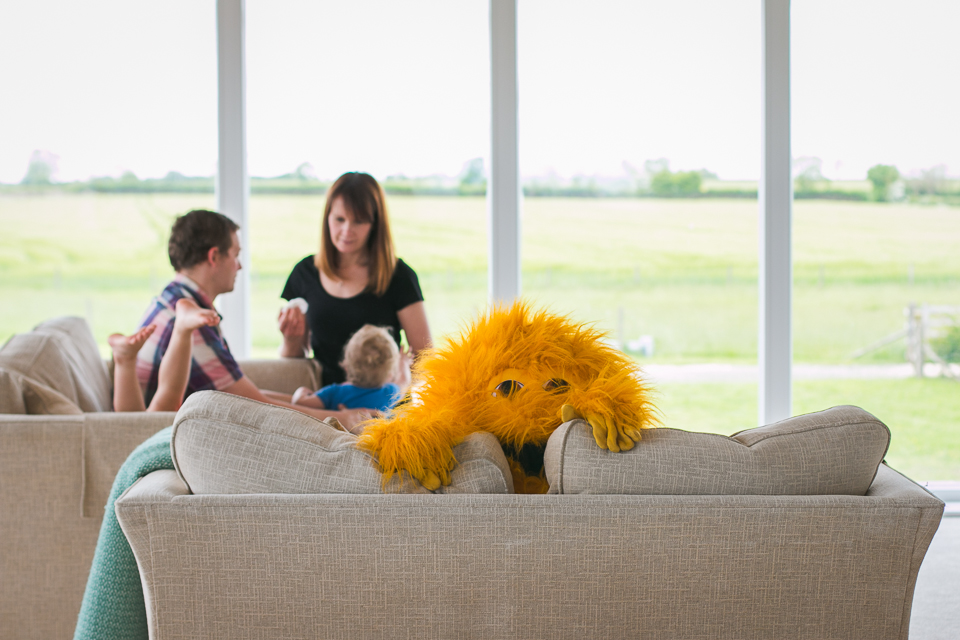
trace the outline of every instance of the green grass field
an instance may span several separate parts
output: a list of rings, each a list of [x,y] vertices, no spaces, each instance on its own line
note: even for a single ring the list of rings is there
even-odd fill
[[[757,327],[757,202],[746,200],[564,199],[528,198],[523,209],[523,286],[526,297],[627,339],[652,334],[657,346],[652,362],[756,362]],[[59,314],[86,316],[104,350],[108,333],[133,330],[146,305],[172,274],[166,255],[166,238],[174,215],[214,204],[212,196],[171,194],[0,196],[0,296],[0,340]],[[903,307],[912,302],[960,306],[960,208],[799,200],[794,206],[794,355],[797,362],[848,364],[854,351],[903,327]],[[485,201],[481,198],[393,197],[389,199],[398,253],[419,273],[434,335],[449,333],[486,303],[487,238]],[[798,382],[795,386],[795,411],[809,411],[840,403],[856,403],[888,420],[896,435],[890,463],[905,455],[903,470],[920,478],[960,477],[960,387],[947,380]],[[316,250],[323,200],[321,196],[252,196],[250,201],[249,243],[254,355],[271,356],[280,342],[274,323],[285,277],[295,262]],[[673,426],[728,432],[756,425],[756,385],[665,384],[662,406]],[[903,345],[893,345],[861,360],[870,363],[903,362]]]
[[[657,358],[669,361],[754,360],[756,356],[757,210],[752,201],[559,199],[527,199],[523,219],[523,277],[526,296],[606,329],[629,338],[648,333],[657,340]],[[960,305],[960,208],[808,201],[795,204],[795,356],[798,361],[843,362],[857,349],[901,327],[903,307],[912,302]],[[8,302],[0,313],[0,336],[27,329],[58,310],[91,317],[98,340],[135,324],[145,302],[172,275],[164,250],[171,217],[190,208],[213,206],[210,196],[81,194],[0,197],[4,233],[0,237],[0,285]],[[447,333],[486,301],[486,205],[481,198],[420,198],[395,196],[390,199],[398,251],[420,274],[435,334]],[[283,282],[293,263],[315,250],[323,198],[307,196],[255,196],[251,199],[250,236],[255,348],[271,350],[279,343],[273,323]],[[903,353],[896,347],[872,356],[873,361],[900,361]]]

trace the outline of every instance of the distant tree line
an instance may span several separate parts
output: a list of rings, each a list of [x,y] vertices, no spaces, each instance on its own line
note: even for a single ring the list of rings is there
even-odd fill
[[[523,192],[526,197],[757,198],[756,183],[744,182],[731,189],[707,169],[672,171],[666,158],[645,161],[642,172],[624,162],[624,175],[616,177],[594,176],[575,176],[567,179],[556,175],[524,179]],[[799,199],[826,199],[886,202],[903,200],[960,203],[960,181],[948,178],[944,164],[920,172],[918,176],[903,177],[894,165],[877,164],[867,171],[870,190],[837,187],[822,174],[820,157],[800,157],[794,159],[794,198]],[[117,177],[94,177],[86,181],[59,183],[54,181],[59,157],[45,151],[35,151],[31,156],[26,174],[19,185],[0,185],[0,192],[43,192],[53,190],[65,192],[128,193],[214,193],[214,177],[193,177],[172,171],[162,178],[140,179],[130,170]],[[380,181],[388,194],[461,196],[483,196],[487,189],[487,175],[482,157],[465,162],[459,176],[436,175],[417,177],[391,175]],[[324,194],[331,182],[319,179],[310,163],[303,163],[290,173],[268,178],[253,177],[249,180],[253,194]]]

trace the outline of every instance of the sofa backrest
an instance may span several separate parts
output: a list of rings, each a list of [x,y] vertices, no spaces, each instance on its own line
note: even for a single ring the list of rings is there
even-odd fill
[[[340,429],[336,424],[321,421],[296,411],[214,391],[194,393],[186,400],[177,415],[171,443],[174,464],[182,480],[194,494],[308,493],[429,493],[417,480],[408,476],[392,478],[385,486],[375,460],[369,453],[356,448],[357,437]],[[513,493],[512,476],[499,443],[490,433],[472,434],[453,450],[459,465],[452,473],[452,483],[439,493]]]
[[[292,394],[301,386],[305,386],[311,389],[319,389],[321,385],[321,367],[318,361],[312,358],[277,358],[273,359],[251,359],[238,361],[241,370],[245,376],[259,388],[285,393]]]
[[[663,428],[644,431],[642,440],[629,451],[612,453],[597,446],[588,424],[580,419],[565,423],[552,434],[545,451],[545,470],[551,493],[631,494],[646,495],[865,495],[886,452],[890,441],[890,430],[878,419],[858,407],[840,406],[820,412],[795,417],[773,424],[737,433],[730,437]]]
[[[82,317],[61,317],[40,324],[31,332],[14,335],[0,349],[0,368],[33,381],[33,388],[39,386],[46,387],[57,393],[76,408],[65,407],[59,412],[99,412],[112,410],[110,377],[89,327]]]

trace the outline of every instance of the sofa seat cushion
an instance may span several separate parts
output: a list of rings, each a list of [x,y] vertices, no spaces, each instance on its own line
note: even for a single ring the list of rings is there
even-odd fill
[[[865,495],[887,450],[890,439],[889,429],[878,419],[858,407],[840,406],[820,412],[795,417],[773,424],[740,432],[730,437],[663,428],[644,431],[642,440],[628,452],[612,453],[597,447],[588,423],[580,420],[565,423],[552,434],[545,451],[545,470],[551,493],[629,494],[648,495]]]
[[[175,420],[171,446],[175,468],[193,494],[291,493],[296,494],[334,493],[370,494],[375,493],[430,493],[410,476],[392,478],[385,486],[375,460],[370,454],[356,448],[356,436],[343,431],[334,423],[324,422],[293,410],[214,391],[193,393],[184,403]],[[443,493],[512,493],[511,473],[499,444],[491,434],[479,433],[468,438],[453,450],[459,464],[453,472],[451,485],[442,489]]]
[[[29,333],[13,335],[0,350],[0,367],[22,375],[56,391],[84,412],[103,412],[112,410],[112,385],[107,367],[101,358],[92,334],[85,320],[78,317],[61,317],[42,323]]]

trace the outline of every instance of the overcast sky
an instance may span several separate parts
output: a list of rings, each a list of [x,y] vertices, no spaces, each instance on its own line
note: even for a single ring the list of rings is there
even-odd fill
[[[320,177],[330,178],[348,170],[365,170],[377,175],[457,174],[468,159],[489,154],[489,53],[487,0],[333,1],[247,0],[248,160],[251,175],[279,175],[310,161]],[[708,169],[727,179],[755,179],[759,173],[760,1],[519,0],[521,171],[526,175],[621,174],[625,162],[640,169],[646,159],[667,157],[673,169]],[[20,182],[35,148],[58,155],[60,181],[133,171],[141,177],[160,177],[173,169],[189,175],[212,175],[216,167],[216,59],[214,0],[34,2],[0,3],[0,183]],[[820,156],[827,178],[860,180],[874,163],[893,163],[906,173],[943,163],[954,176],[960,174],[960,87],[955,69],[960,58],[960,2],[953,0],[793,0],[793,156]]]

